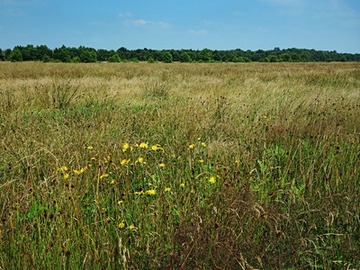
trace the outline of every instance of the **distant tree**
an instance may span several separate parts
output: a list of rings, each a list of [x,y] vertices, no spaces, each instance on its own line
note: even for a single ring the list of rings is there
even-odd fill
[[[166,63],[171,63],[173,62],[173,58],[171,53],[169,52],[164,52],[163,57],[163,62]]]
[[[198,60],[202,62],[209,62],[213,59],[212,56],[212,51],[209,49],[205,48],[201,50],[198,55]]]
[[[17,47],[21,52],[22,56],[22,60],[25,61],[35,61],[36,59],[36,50],[34,46],[32,45],[31,45],[24,46],[17,46]]]
[[[0,61],[4,61],[5,57],[5,55],[1,48],[0,49]]]
[[[44,55],[42,58],[42,60],[45,64],[46,63],[51,61],[51,59],[48,55]]]
[[[340,57],[339,61],[342,62],[346,62],[347,60],[345,56],[344,55]]]
[[[5,58],[5,61],[10,61],[10,57],[12,50],[10,49],[6,49],[4,54]]]
[[[180,62],[191,62],[191,58],[189,54],[185,51],[182,51],[180,54]]]
[[[72,58],[70,62],[73,63],[81,63],[81,60],[79,56],[76,56]]]
[[[97,56],[96,51],[93,51],[86,49],[81,52],[80,57],[81,62],[85,63],[89,63],[96,62],[97,60]]]
[[[280,59],[281,62],[290,62],[291,60],[291,55],[288,53],[286,52],[281,54],[279,59]]]
[[[108,59],[116,53],[112,50],[109,51],[104,49],[100,49],[96,51],[97,57],[97,61],[111,61]]]
[[[53,55],[54,59],[56,60],[60,60],[62,62],[70,62],[72,58],[70,52],[70,50],[63,45],[63,46],[59,48],[55,48]]]
[[[118,62],[122,61],[121,60],[118,54],[116,53],[114,54],[110,57],[109,56],[108,61],[113,63]]]
[[[130,55],[130,51],[126,48],[124,47],[119,48],[116,52],[119,55],[120,59],[130,60],[131,59]]]
[[[155,63],[155,61],[153,57],[149,57],[147,61],[149,63]]]
[[[36,59],[39,60],[43,60],[46,55],[48,57],[51,58],[53,57],[53,51],[50,49],[45,45],[41,45],[36,47]]]
[[[303,62],[309,62],[310,60],[310,55],[305,51],[304,51],[300,53],[300,61]]]
[[[278,62],[279,61],[276,55],[272,54],[270,54],[270,55],[266,57],[265,61],[268,62]]]
[[[22,54],[20,49],[16,47],[17,48],[13,48],[15,49],[11,51],[10,56],[10,61],[13,62],[23,61],[23,59]]]

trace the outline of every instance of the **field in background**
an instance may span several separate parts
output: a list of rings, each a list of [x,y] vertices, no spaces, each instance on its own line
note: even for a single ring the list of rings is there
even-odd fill
[[[0,63],[0,269],[312,269],[360,269],[360,67],[359,63],[195,64],[150,64],[146,63],[96,64]]]

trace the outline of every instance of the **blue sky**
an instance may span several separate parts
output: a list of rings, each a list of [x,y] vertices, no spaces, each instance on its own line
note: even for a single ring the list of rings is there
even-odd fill
[[[62,45],[78,47],[82,45],[99,49],[117,49],[122,46],[131,49],[143,48],[160,49],[233,49],[238,48],[246,50],[269,49],[276,47],[283,49],[292,47],[325,50],[335,50],[339,52],[360,53],[360,0],[184,0],[180,1],[170,0],[105,0],[99,1],[79,0],[0,0],[0,49],[12,48],[16,45],[46,45],[53,49]]]

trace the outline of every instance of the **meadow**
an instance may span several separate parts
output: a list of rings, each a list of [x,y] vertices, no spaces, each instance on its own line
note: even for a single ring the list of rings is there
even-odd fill
[[[28,62],[24,63],[0,62],[0,269],[290,269],[360,269],[360,63],[250,63],[242,64],[220,63],[209,64],[115,63],[73,64]]]

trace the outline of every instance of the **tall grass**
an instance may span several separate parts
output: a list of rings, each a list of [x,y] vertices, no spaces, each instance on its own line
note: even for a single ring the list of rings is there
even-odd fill
[[[142,63],[96,64],[0,63],[0,269],[355,269],[360,268],[360,155],[360,65],[348,63],[304,64],[152,64]]]

